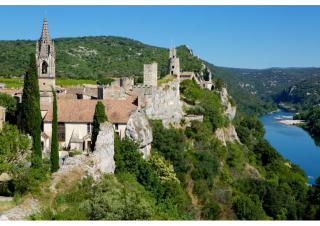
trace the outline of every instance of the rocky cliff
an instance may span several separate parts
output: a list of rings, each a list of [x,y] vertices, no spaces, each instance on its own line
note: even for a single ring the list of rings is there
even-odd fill
[[[147,159],[149,158],[151,149],[151,144],[153,140],[152,132],[152,128],[151,127],[144,111],[142,110],[135,110],[130,116],[127,125],[126,132],[126,136],[134,141],[139,144],[139,150],[143,155],[144,158]]]
[[[224,111],[225,117],[226,115],[231,122],[234,118],[236,114],[236,106],[232,106],[232,105],[229,99],[231,99],[231,97],[229,96],[226,88],[222,88],[222,90],[220,92],[220,96],[222,105],[225,107],[225,113]]]

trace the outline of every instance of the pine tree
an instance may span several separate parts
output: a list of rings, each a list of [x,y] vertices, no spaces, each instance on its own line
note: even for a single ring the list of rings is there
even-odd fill
[[[53,113],[52,128],[51,147],[50,159],[51,161],[51,172],[56,172],[59,168],[59,150],[58,137],[58,133],[57,126],[58,128],[57,109],[57,105],[56,94],[54,90],[52,90],[53,94]]]
[[[94,149],[97,137],[100,130],[100,124],[108,120],[106,115],[105,112],[105,107],[101,101],[98,101],[96,105],[94,117],[93,122],[92,136],[91,137],[92,143],[91,148],[92,152]]]
[[[32,166],[36,168],[40,167],[42,163],[41,138],[41,120],[40,101],[40,97],[38,81],[37,69],[35,55],[31,53],[30,60],[30,66],[25,76],[24,81],[21,110],[21,127],[23,131],[31,135],[33,143],[32,148]]]

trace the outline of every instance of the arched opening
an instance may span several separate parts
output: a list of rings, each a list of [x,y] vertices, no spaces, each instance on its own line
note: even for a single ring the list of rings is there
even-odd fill
[[[43,60],[42,67],[42,74],[47,74],[48,64],[44,61]]]

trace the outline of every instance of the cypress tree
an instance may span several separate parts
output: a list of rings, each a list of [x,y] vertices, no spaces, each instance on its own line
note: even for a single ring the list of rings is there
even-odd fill
[[[91,150],[93,151],[94,149],[97,137],[100,130],[100,124],[108,120],[106,115],[105,112],[105,107],[101,101],[98,101],[95,108],[95,112],[93,122],[93,126],[91,140],[92,141]]]
[[[21,110],[21,127],[23,131],[31,135],[33,143],[32,148],[32,157],[31,161],[33,167],[38,168],[41,166],[42,162],[41,139],[41,120],[40,101],[40,97],[38,81],[37,69],[35,55],[31,53],[30,60],[30,65],[28,71],[27,71],[24,79],[24,83],[22,99]]]
[[[53,96],[53,113],[52,128],[51,147],[50,157],[51,163],[51,172],[56,172],[59,168],[59,150],[58,137],[58,133],[57,126],[58,128],[57,109],[57,105],[56,94],[54,90],[52,88]]]

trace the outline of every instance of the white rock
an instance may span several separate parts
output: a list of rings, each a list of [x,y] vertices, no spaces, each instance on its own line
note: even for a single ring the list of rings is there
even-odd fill
[[[126,136],[134,141],[139,144],[139,148],[140,152],[142,152],[145,159],[147,159],[150,155],[151,148],[151,144],[153,140],[152,131],[152,129],[146,116],[146,115],[143,110],[135,110],[130,116],[127,124],[126,131]]]
[[[236,142],[236,141],[240,142],[240,141],[237,135],[235,128],[232,124],[230,124],[226,127],[221,128],[217,128],[215,132],[215,135],[225,146],[227,142]]]
[[[114,132],[113,125],[110,123],[105,123],[100,125],[100,131],[97,138],[95,145],[95,149],[91,157],[95,162],[95,167],[101,171],[103,173],[114,173],[115,168],[114,153]]]

